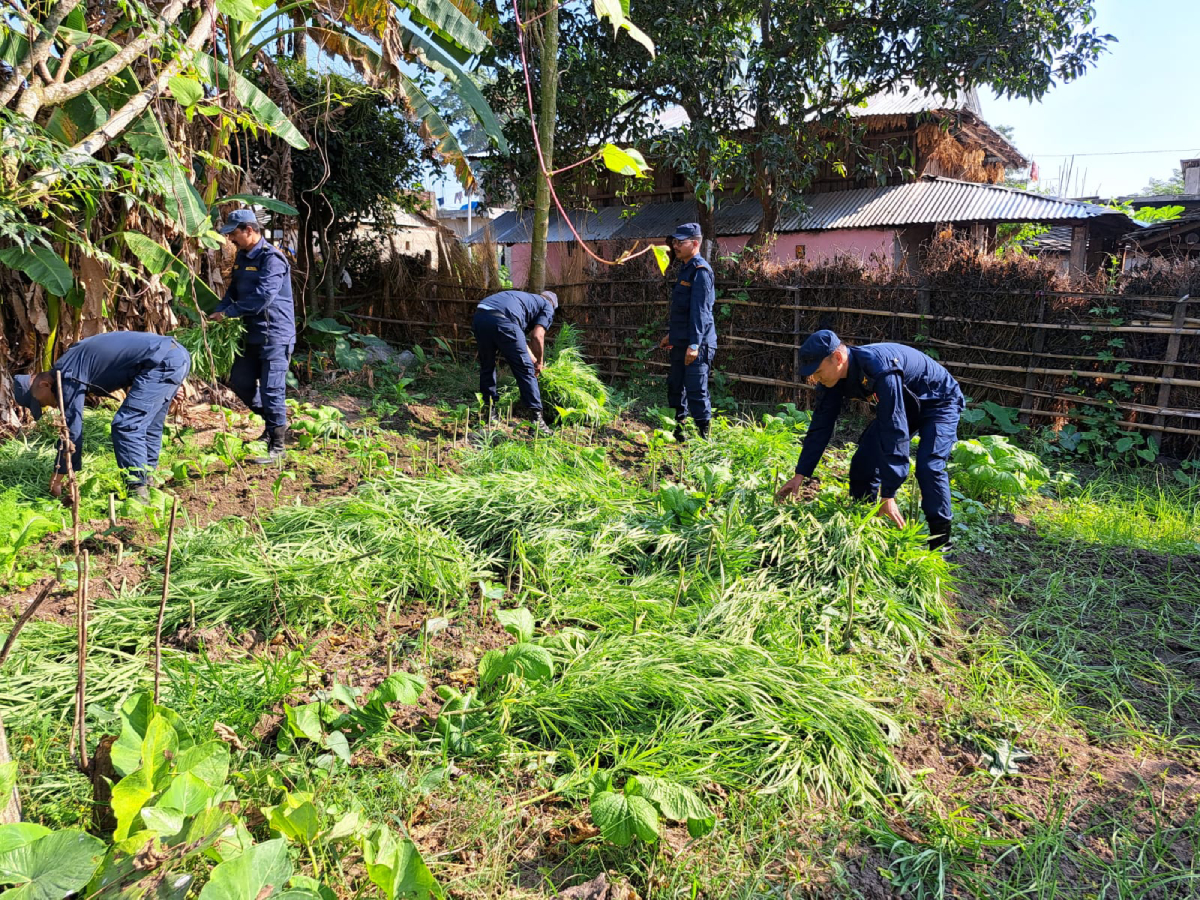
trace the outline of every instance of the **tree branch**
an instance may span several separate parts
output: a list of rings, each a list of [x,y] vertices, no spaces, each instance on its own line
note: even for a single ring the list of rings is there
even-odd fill
[[[132,97],[100,127],[72,147],[62,158],[67,159],[77,156],[93,156],[123,132],[136,118],[142,114],[153,100],[166,89],[169,79],[189,64],[193,55],[211,38],[216,21],[215,15],[205,13],[199,20],[176,58],[164,68],[155,81]],[[29,182],[34,191],[46,192],[61,174],[50,168],[39,172]]]
[[[72,152],[92,156],[125,130],[149,105],[155,98],[165,90],[169,79],[173,77],[189,63],[192,57],[212,36],[216,18],[207,14],[202,17],[188,37],[179,55],[161,72],[156,81],[135,95],[102,126],[71,148]]]
[[[51,85],[39,91],[39,107],[59,105],[98,86],[125,68],[157,42],[193,0],[174,0],[156,17],[152,28],[133,41],[104,63],[68,82]],[[29,111],[21,110],[32,118],[38,110]]]
[[[69,14],[80,4],[81,0],[61,0],[52,9],[46,18],[42,33],[32,44],[26,57],[18,63],[10,79],[0,88],[0,107],[7,106],[20,90],[22,85],[29,77],[38,63],[44,63],[48,58],[58,29]]]

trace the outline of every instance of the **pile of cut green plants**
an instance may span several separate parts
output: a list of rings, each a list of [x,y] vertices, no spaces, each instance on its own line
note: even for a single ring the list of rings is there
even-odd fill
[[[778,422],[715,425],[711,444],[698,445],[680,480],[649,489],[614,466],[600,447],[578,447],[564,440],[506,441],[463,452],[463,474],[378,478],[352,496],[314,507],[279,507],[255,526],[231,521],[178,533],[163,633],[188,625],[310,634],[334,622],[372,630],[386,612],[417,603],[451,621],[495,608],[526,608],[537,624],[538,656],[551,661],[536,678],[519,668],[452,700],[481,707],[468,721],[479,734],[465,743],[480,752],[554,753],[585,766],[601,761],[618,773],[867,800],[892,788],[901,776],[887,748],[897,726],[876,704],[858,654],[885,650],[902,667],[945,625],[945,562],[927,551],[915,525],[901,532],[881,525],[869,506],[848,504],[836,483],[809,505],[775,506],[771,494],[776,469],[796,458],[798,428]],[[73,663],[73,629],[40,622],[20,637],[39,652],[12,655],[6,707],[19,713],[68,714],[70,678],[44,678],[48,666],[66,672]],[[92,630],[94,652],[135,660],[150,640],[160,587],[152,578],[138,590],[97,599]],[[503,586],[491,604],[478,600],[489,584]],[[15,661],[38,658],[38,676]],[[418,740],[437,743],[446,739],[434,729]]]
[[[172,335],[191,355],[192,363],[190,377],[206,383],[211,383],[229,375],[236,358],[241,349],[245,331],[244,323],[240,317],[231,317],[215,321],[207,321],[175,330]]]
[[[563,324],[547,351],[546,364],[538,378],[540,392],[547,409],[554,410],[561,425],[583,423],[594,425],[606,423],[614,417],[610,391],[600,378],[597,369],[584,360],[582,335],[573,325]],[[501,395],[501,404],[506,405],[517,401],[516,388],[509,388]]]

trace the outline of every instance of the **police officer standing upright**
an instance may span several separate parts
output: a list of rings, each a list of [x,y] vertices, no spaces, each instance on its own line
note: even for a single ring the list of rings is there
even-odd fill
[[[287,427],[286,398],[287,375],[296,335],[294,306],[289,264],[283,253],[263,237],[260,225],[252,209],[239,209],[231,212],[219,230],[238,248],[230,284],[221,302],[210,317],[215,322],[227,316],[241,317],[245,325],[245,345],[235,360],[229,376],[230,387],[246,406],[265,420],[266,428],[263,435],[268,444],[268,457],[252,459],[254,463],[267,464],[282,458]]]
[[[68,432],[74,449],[70,461],[73,472],[81,471],[84,399],[88,393],[110,394],[113,390],[126,389],[126,397],[111,422],[112,443],[118,465],[126,474],[129,493],[147,500],[149,478],[158,463],[165,420],[170,404],[191,368],[191,358],[187,350],[171,338],[143,332],[115,332],[96,335],[79,341],[62,354],[49,371],[33,375],[14,376],[14,396],[17,402],[29,409],[35,419],[39,419],[44,407],[58,408],[57,384],[61,374],[62,398]],[[54,497],[61,496],[63,479],[68,470],[67,458],[61,443],[49,490]]]
[[[900,344],[882,343],[849,348],[830,329],[812,334],[801,347],[801,376],[818,382],[816,404],[794,475],[776,495],[779,501],[797,493],[812,476],[830,438],[845,397],[873,402],[877,415],[861,435],[848,472],[850,497],[864,501],[883,497],[879,513],[903,528],[905,523],[894,497],[908,474],[910,440],[919,435],[915,472],[921,491],[921,503],[929,529],[931,550],[949,542],[952,514],[950,488],[946,466],[957,437],[957,427],[965,402],[959,384],[944,367],[922,352]]]
[[[531,411],[535,428],[541,433],[549,435],[550,429],[545,421],[537,377],[545,366],[545,334],[551,326],[558,304],[557,294],[546,290],[538,294],[512,290],[507,290],[490,295],[479,303],[473,319],[473,331],[477,342],[480,367],[480,392],[486,407],[487,421],[493,420],[498,399],[496,368],[497,352],[507,361],[517,381],[522,401]]]
[[[669,350],[670,367],[667,381],[668,403],[675,411],[676,422],[675,437],[680,441],[685,440],[684,423],[690,413],[701,438],[707,438],[712,414],[708,388],[708,375],[716,349],[716,335],[713,311],[715,300],[714,273],[710,264],[700,255],[701,229],[698,223],[687,223],[678,227],[672,236],[676,255],[683,264],[671,294],[668,333],[660,342],[660,347]]]

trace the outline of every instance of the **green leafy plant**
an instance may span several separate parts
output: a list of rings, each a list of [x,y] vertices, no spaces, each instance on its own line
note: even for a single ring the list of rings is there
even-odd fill
[[[1008,504],[1033,493],[1043,484],[1050,480],[1050,472],[1037,456],[1010,443],[1006,437],[995,435],[984,435],[976,439],[957,442],[951,454],[950,474],[953,481],[966,496],[979,501],[996,500]]]
[[[509,676],[538,681],[552,678],[554,673],[553,659],[549,651],[533,642],[534,620],[531,612],[526,607],[513,610],[496,610],[496,616],[506,631],[517,639],[517,643],[503,650],[489,650],[481,658],[478,666],[480,687],[488,687]]]
[[[6,577],[12,575],[21,551],[47,534],[59,530],[63,525],[62,516],[54,513],[44,514],[20,502],[16,489],[9,489],[0,495],[0,567]]]
[[[584,361],[581,336],[578,330],[569,324],[563,324],[549,350],[547,363],[539,377],[539,385],[544,399],[564,413],[563,423],[580,422],[598,424],[611,420],[610,394],[594,367]]]
[[[605,839],[620,847],[628,846],[635,838],[647,843],[653,843],[659,838],[659,821],[685,822],[691,837],[701,837],[711,832],[715,824],[715,814],[689,787],[666,779],[641,775],[629,778],[620,792],[613,790],[611,775],[600,773],[592,781],[589,805],[593,821]]]
[[[176,330],[172,336],[190,353],[192,361],[191,377],[207,383],[215,382],[229,375],[236,357],[241,349],[245,328],[241,317],[229,317],[218,321]],[[205,344],[205,336],[207,336],[207,350]],[[211,351],[211,366],[209,355]]]
[[[977,432],[997,430],[1010,435],[1019,433],[1027,428],[1017,420],[1020,410],[1002,406],[991,401],[984,401],[976,403],[969,398],[961,417],[961,422],[971,427]]]

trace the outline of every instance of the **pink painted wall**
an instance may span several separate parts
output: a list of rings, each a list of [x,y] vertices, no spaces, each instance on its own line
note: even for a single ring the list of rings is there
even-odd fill
[[[797,232],[778,235],[772,247],[772,258],[780,263],[796,260],[796,246],[803,246],[806,261],[815,264],[837,257],[854,257],[870,267],[874,258],[889,264],[899,265],[901,252],[896,231],[889,229],[841,229],[822,231]],[[530,266],[531,245],[527,243],[507,246],[505,256],[514,285],[519,289],[525,288]],[[560,280],[557,275],[572,262],[568,257],[567,244],[550,242],[547,246],[547,282],[552,284]],[[749,236],[720,238],[718,247],[722,256],[740,252],[745,246]],[[603,255],[607,249],[604,242],[592,242],[592,248]],[[583,251],[577,248],[573,252],[577,254]]]
[[[796,247],[804,246],[804,259],[812,265],[837,257],[854,257],[870,267],[874,258],[890,264],[898,263],[898,244],[895,231],[891,229],[839,229],[831,230],[787,233],[778,235],[772,247],[771,258],[780,262],[796,261]],[[749,236],[719,238],[719,247],[722,255],[736,253],[745,247]]]
[[[564,281],[561,272],[577,271],[578,262],[576,257],[585,255],[582,248],[561,242],[547,243],[546,282],[550,285]],[[526,288],[531,258],[531,245],[527,243],[506,246],[505,258],[514,287],[520,290]],[[607,242],[589,242],[590,249],[604,256],[608,254]],[[578,280],[577,276],[569,278],[572,282]]]

